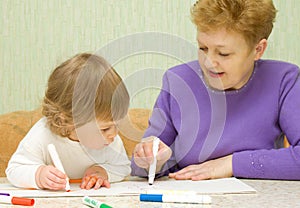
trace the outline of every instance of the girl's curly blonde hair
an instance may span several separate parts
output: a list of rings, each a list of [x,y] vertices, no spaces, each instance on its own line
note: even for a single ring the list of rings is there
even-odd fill
[[[119,120],[123,118],[127,113],[129,105],[129,97],[128,92],[121,78],[105,59],[99,56],[87,53],[77,54],[54,69],[48,80],[48,84],[42,106],[42,113],[47,119],[47,123],[52,132],[63,137],[68,137],[74,129],[79,127],[95,119],[100,120],[105,122]]]

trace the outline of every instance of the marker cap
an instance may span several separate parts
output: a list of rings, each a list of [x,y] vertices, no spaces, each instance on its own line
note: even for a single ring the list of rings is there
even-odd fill
[[[163,202],[162,197],[164,196],[160,194],[140,194],[140,201],[144,201],[157,202]]]
[[[17,205],[30,206],[34,205],[34,201],[35,203],[34,199],[25,198],[17,197],[12,197],[11,201],[13,205]]]

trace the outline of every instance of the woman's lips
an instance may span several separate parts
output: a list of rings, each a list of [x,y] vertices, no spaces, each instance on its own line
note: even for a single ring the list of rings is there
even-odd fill
[[[221,77],[226,73],[222,72],[218,72],[208,71],[209,75],[213,78],[219,78]]]

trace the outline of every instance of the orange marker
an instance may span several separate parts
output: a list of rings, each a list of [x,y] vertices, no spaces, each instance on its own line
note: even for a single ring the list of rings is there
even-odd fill
[[[69,183],[82,183],[82,179],[71,179],[70,178]]]
[[[4,203],[16,205],[31,206],[33,206],[35,202],[34,199],[25,198],[9,196],[0,196],[0,203]]]

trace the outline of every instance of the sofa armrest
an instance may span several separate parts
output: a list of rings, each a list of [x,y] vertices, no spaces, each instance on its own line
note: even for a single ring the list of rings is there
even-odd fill
[[[134,109],[129,109],[128,115],[121,122],[118,126],[119,130],[119,134],[122,140],[125,147],[126,152],[129,158],[131,158],[135,145],[140,142],[141,139],[144,133],[148,126],[148,121],[151,114],[151,110],[149,109],[137,108],[132,108]]]
[[[0,177],[5,177],[5,171],[8,162],[11,156],[15,151],[19,143],[34,124],[42,117],[41,110],[40,109],[32,111],[18,111],[1,115],[0,116]]]

